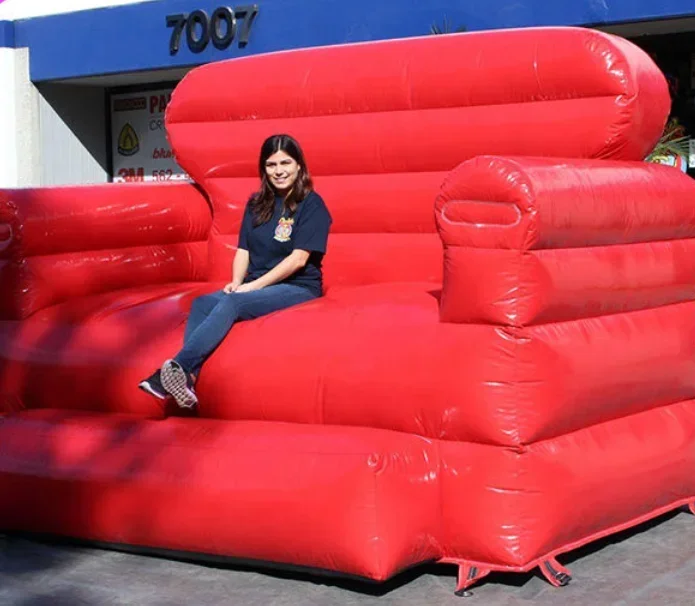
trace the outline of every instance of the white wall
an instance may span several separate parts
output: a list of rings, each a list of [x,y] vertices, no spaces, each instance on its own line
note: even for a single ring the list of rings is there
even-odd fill
[[[14,20],[76,11],[97,8],[130,4],[146,1],[162,1],[160,0],[6,0],[0,4],[0,20]]]
[[[29,77],[29,51],[25,48],[16,49],[0,48],[0,130],[3,142],[0,148],[0,188],[29,187],[75,183],[93,183],[107,181],[106,152],[106,133],[103,87],[84,88],[72,86],[46,85],[40,93]],[[6,0],[0,3],[0,20],[16,20],[89,9],[163,0]]]
[[[14,49],[0,48],[0,114],[0,130],[4,142],[0,146],[0,187],[14,187],[35,186],[40,184],[39,104],[38,93],[29,76],[29,64],[28,49]]]
[[[106,141],[107,137],[105,99],[105,83],[98,82],[80,83],[45,83],[35,86],[29,78],[29,49],[0,49],[0,131],[2,138],[0,149],[0,188],[53,186],[68,184],[106,182],[108,177]],[[13,21],[70,12],[149,2],[162,2],[162,0],[0,0],[0,19]],[[153,76],[153,82],[162,74]]]
[[[0,132],[3,132],[3,143],[0,147],[0,187],[10,187],[17,183],[18,158],[17,153],[17,138],[16,119],[17,111],[15,99],[15,75],[16,71],[15,62],[16,51],[12,49],[0,48],[0,80],[2,84],[0,91]]]

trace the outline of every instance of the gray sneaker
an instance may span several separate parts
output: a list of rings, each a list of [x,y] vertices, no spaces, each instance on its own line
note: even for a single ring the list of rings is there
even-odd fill
[[[179,407],[188,409],[193,408],[198,404],[198,400],[194,390],[194,385],[192,377],[174,360],[166,360],[161,369],[161,382],[164,390],[174,398]]]

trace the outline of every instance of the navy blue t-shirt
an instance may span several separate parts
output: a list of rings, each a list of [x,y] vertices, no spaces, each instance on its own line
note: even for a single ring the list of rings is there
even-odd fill
[[[249,252],[249,267],[245,282],[255,280],[275,267],[296,249],[307,251],[310,255],[306,266],[287,278],[282,282],[305,287],[318,296],[322,295],[322,261],[326,250],[329,231],[332,219],[323,199],[313,191],[299,204],[293,216],[284,207],[283,199],[278,196],[275,200],[275,208],[272,218],[266,223],[254,227],[254,217],[249,203],[247,203],[240,231],[238,247]]]

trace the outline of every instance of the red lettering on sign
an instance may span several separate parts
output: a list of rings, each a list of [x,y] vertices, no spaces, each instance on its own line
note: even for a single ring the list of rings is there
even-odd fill
[[[172,151],[164,148],[155,148],[153,152],[153,159],[169,159],[173,157]]]
[[[151,114],[156,113],[163,113],[165,110],[167,105],[170,100],[171,96],[170,94],[166,95],[151,95],[149,99],[149,108]]]
[[[127,182],[139,182],[144,181],[144,168],[141,167],[136,169],[132,168],[123,168],[118,171],[118,176]]]

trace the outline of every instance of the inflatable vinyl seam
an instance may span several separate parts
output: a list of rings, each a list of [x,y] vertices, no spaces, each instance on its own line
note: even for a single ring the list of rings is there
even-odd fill
[[[130,248],[141,246],[154,246],[203,241],[207,239],[212,221],[211,209],[205,197],[193,185],[181,183],[163,185],[163,190],[158,190],[151,183],[135,184],[108,184],[108,188],[97,186],[76,186],[40,189],[12,190],[0,190],[0,258],[45,256]],[[7,230],[14,237],[6,243]]]
[[[559,104],[580,102],[590,100],[603,100],[615,103],[616,95],[607,93],[602,95],[573,96],[553,98],[533,99],[510,102],[503,101],[470,105],[446,105],[417,108],[406,107],[395,109],[329,112],[317,114],[309,113],[289,116],[284,113],[263,118],[249,117],[230,119],[221,118],[211,120],[204,115],[198,120],[187,119],[179,121],[173,118],[167,122],[169,127],[192,126],[203,124],[210,125],[216,125],[240,123],[255,123],[302,120],[312,120],[359,117],[372,115],[381,117],[385,115],[396,115],[411,112],[415,114],[433,112],[476,110],[487,108],[529,106],[536,104]],[[214,172],[218,167],[214,166],[206,170],[206,174],[212,172],[212,176],[216,176]],[[625,98],[622,94],[617,98]]]
[[[448,322],[478,322],[521,327],[599,317],[663,307],[695,300],[695,286],[690,278],[695,272],[695,238],[565,249],[536,249],[528,251],[462,246],[448,246],[445,250],[446,271],[444,283],[445,294],[441,317]],[[486,280],[486,286],[470,287],[479,280]]]
[[[330,150],[324,132],[333,132],[332,146],[343,149],[340,174],[369,174],[435,172],[451,170],[464,160],[478,156],[482,153],[505,153],[512,156],[539,155],[550,157],[599,157],[603,155],[606,129],[612,126],[617,109],[613,98],[592,98],[583,100],[530,103],[518,108],[506,105],[508,118],[493,120],[493,108],[486,106],[475,108],[454,108],[413,112],[395,112],[352,114],[339,114],[317,118],[234,122],[214,121],[177,123],[170,126],[170,137],[173,145],[181,151],[178,157],[181,166],[196,179],[203,180],[211,165],[217,167],[221,155],[244,155],[249,160],[240,160],[235,176],[248,179],[257,174],[256,149],[270,132],[287,131],[302,141],[314,176],[336,174],[336,162],[328,160]],[[549,123],[549,116],[563,116],[568,120],[582,120],[588,123],[587,128],[568,142],[557,134],[544,138],[539,146],[531,147],[528,142],[533,133],[544,128],[557,133],[558,125]],[[433,147],[441,148],[437,154],[420,154],[411,142],[429,139]],[[356,130],[368,133],[358,144],[352,135]],[[520,131],[516,138],[505,142],[508,131]],[[483,132],[481,125],[489,122],[492,132]],[[634,159],[635,152],[626,153],[628,159]],[[457,138],[461,143],[455,146],[450,143]],[[561,107],[548,107],[552,103]]]
[[[531,439],[514,444],[501,444],[489,442],[466,440],[466,442],[483,446],[507,448],[520,455],[532,453],[534,447],[541,447],[551,444],[559,439],[570,438],[584,434],[588,431],[609,427],[617,422],[643,418],[647,415],[664,411],[676,406],[693,402],[692,398],[679,398],[661,402],[651,405],[646,405],[638,409],[625,413],[625,411],[615,411],[613,414],[581,425],[577,424],[570,430],[554,432],[550,431],[538,432],[540,435]],[[442,440],[446,442],[455,443],[461,440]]]
[[[160,246],[147,246],[97,251],[87,251],[34,256],[10,261],[0,260],[0,285],[9,285],[14,297],[0,299],[0,319],[25,319],[40,310],[79,297],[126,289],[136,285],[204,281],[208,276],[208,242],[202,241],[178,243]]]

